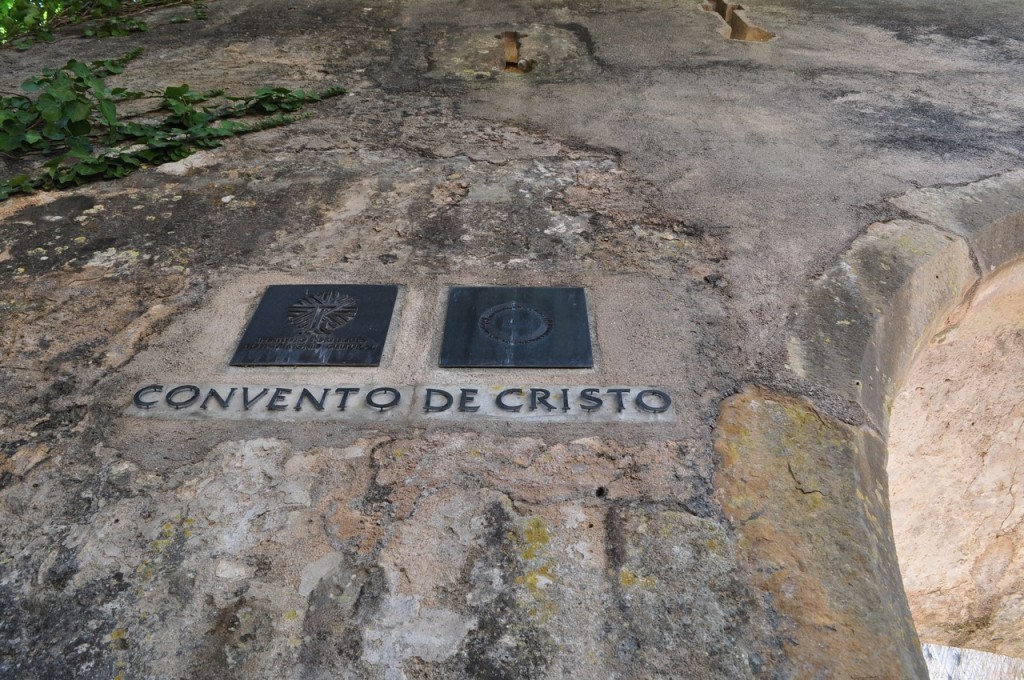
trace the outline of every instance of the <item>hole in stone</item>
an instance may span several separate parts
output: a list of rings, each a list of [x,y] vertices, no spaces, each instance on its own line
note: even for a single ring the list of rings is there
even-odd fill
[[[934,335],[909,368],[891,407],[888,448],[889,493],[894,538],[908,601],[930,667],[943,657],[931,645],[979,650],[1000,656],[974,655],[983,666],[973,677],[1021,677],[994,670],[1010,667],[1024,671],[1024,524],[1024,264],[1019,262],[985,280],[970,306]]]
[[[510,73],[526,73],[533,69],[533,61],[525,58],[520,54],[521,44],[521,39],[529,36],[513,31],[506,31],[495,36],[502,42],[502,60],[499,65],[503,71]]]
[[[767,41],[773,38],[775,34],[755,25],[749,23],[739,13],[744,9],[741,5],[728,3],[723,0],[709,0],[700,6],[706,11],[717,13],[726,22],[727,26],[725,33],[726,37],[733,40],[761,42]]]
[[[597,497],[602,498],[606,496],[608,492],[606,488],[602,486],[597,488],[595,494]]]

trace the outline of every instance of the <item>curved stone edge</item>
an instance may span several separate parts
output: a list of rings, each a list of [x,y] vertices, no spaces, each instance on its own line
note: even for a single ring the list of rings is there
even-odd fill
[[[850,426],[820,413],[806,401],[751,387],[724,401],[715,434],[716,469],[715,493],[738,539],[740,558],[753,585],[766,594],[779,622],[777,633],[797,677],[928,677],[901,580],[889,516],[884,441],[867,429]]]
[[[828,454],[833,445],[814,439],[823,422],[849,452],[856,485],[839,490],[845,500],[856,496],[863,507],[850,509],[856,522],[867,522],[872,531],[857,530],[864,543],[842,542],[850,534],[845,527],[831,544],[825,536],[823,555],[810,554],[798,573],[827,596],[824,600],[793,611],[794,640],[807,639],[795,658],[808,657],[807,668],[835,668],[835,660],[827,654],[806,655],[807,646],[832,650],[841,657],[860,656],[865,641],[883,651],[891,666],[877,665],[879,677],[890,677],[898,667],[906,677],[928,677],[901,582],[892,535],[888,505],[886,437],[892,398],[917,351],[978,288],[981,278],[1024,255],[1024,169],[959,187],[919,189],[889,201],[912,218],[874,224],[808,290],[796,307],[788,340],[788,368],[809,385],[820,387],[862,408],[874,431],[856,430],[818,413],[807,403],[752,389],[724,404],[715,443],[720,459],[715,485],[730,519],[741,517],[750,479],[783,484],[786,476],[777,470],[742,472],[746,465],[780,466],[780,458],[801,496],[814,496],[816,490],[805,485],[792,461],[813,452]],[[791,508],[773,519],[770,530],[746,525],[765,516],[756,511],[739,520],[737,531],[750,546],[751,559],[767,559],[782,550],[763,534],[782,532],[787,539],[778,543],[806,553],[806,531],[841,520],[804,516]],[[816,608],[830,604],[828,597],[881,598],[884,612],[842,610],[854,614],[848,641],[822,641],[821,624],[813,619]],[[862,567],[846,586],[829,581],[824,570],[831,561],[847,555]],[[773,444],[767,451],[730,445],[730,421],[738,414],[750,421],[741,427],[741,440]],[[764,506],[781,505],[782,491],[765,493]],[[757,411],[770,412],[773,429],[758,423]],[[845,472],[826,463],[827,474],[842,479]],[[756,573],[771,573],[763,564]]]
[[[983,272],[991,272],[1024,253],[1024,170],[1016,170],[959,187],[923,188],[889,200],[891,203],[914,217],[931,223],[965,238],[976,256]]]
[[[877,430],[886,431],[890,402],[904,370],[931,329],[962,300],[979,278],[966,241],[926,223],[906,220],[872,224],[865,234],[857,238],[838,262],[815,281],[799,303],[788,343],[789,367],[801,378],[821,386],[862,407]]]
[[[918,349],[942,324],[946,316],[966,299],[980,278],[1024,255],[1024,170],[1017,170],[962,186],[919,189],[889,200],[913,218],[872,224],[822,276],[815,280],[796,306],[788,340],[788,368],[804,381],[823,388],[862,408],[878,432],[886,432],[893,393]]]

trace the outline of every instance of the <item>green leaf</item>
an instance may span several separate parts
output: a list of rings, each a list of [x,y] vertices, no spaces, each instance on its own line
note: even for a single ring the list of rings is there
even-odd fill
[[[117,121],[116,109],[112,101],[108,99],[98,99],[98,105],[101,113],[108,126],[112,127],[116,125]]]
[[[65,68],[71,71],[76,75],[82,78],[85,78],[91,75],[92,71],[87,65],[76,60],[70,60],[65,67]]]
[[[60,104],[56,101],[52,95],[48,93],[44,93],[36,100],[36,107],[39,111],[42,119],[48,122],[55,122],[60,119],[61,111]]]
[[[179,116],[184,115],[190,108],[183,102],[179,100],[175,99],[171,99],[167,101],[168,108],[174,113]]]
[[[90,115],[92,108],[88,102],[81,100],[76,100],[68,103],[63,106],[63,114],[72,122],[76,122],[85,121]]]
[[[75,100],[78,96],[69,82],[65,78],[64,80],[59,81],[47,90],[53,97],[63,102],[70,102]]]
[[[67,126],[70,133],[76,136],[83,136],[88,135],[92,128],[92,124],[88,120],[82,119],[83,120],[70,121]]]
[[[6,132],[0,132],[0,151],[8,152],[12,152],[18,149],[22,146],[24,139],[24,135],[19,131],[10,134]]]
[[[175,87],[168,87],[164,90],[163,97],[170,99],[180,99],[188,93],[190,92],[190,87],[186,84]]]

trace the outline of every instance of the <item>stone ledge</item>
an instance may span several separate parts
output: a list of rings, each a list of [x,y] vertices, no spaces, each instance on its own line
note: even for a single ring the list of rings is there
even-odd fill
[[[965,242],[930,225],[906,219],[872,225],[851,246],[838,262],[813,284],[799,304],[789,341],[789,366],[800,378],[818,383],[864,408],[873,424],[883,432],[887,425],[890,402],[902,371],[909,363],[922,339],[929,335],[928,329],[963,297],[978,279]]]
[[[978,259],[983,272],[990,272],[1024,253],[1024,170],[1018,170],[962,186],[920,189],[889,200],[918,219],[925,220],[965,238]]]

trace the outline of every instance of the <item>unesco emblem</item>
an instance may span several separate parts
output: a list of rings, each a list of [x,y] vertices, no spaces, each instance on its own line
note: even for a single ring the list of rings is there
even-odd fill
[[[337,291],[326,292],[307,295],[290,306],[288,310],[288,320],[290,324],[306,334],[327,335],[350,322],[358,313],[358,302],[354,297]]]

